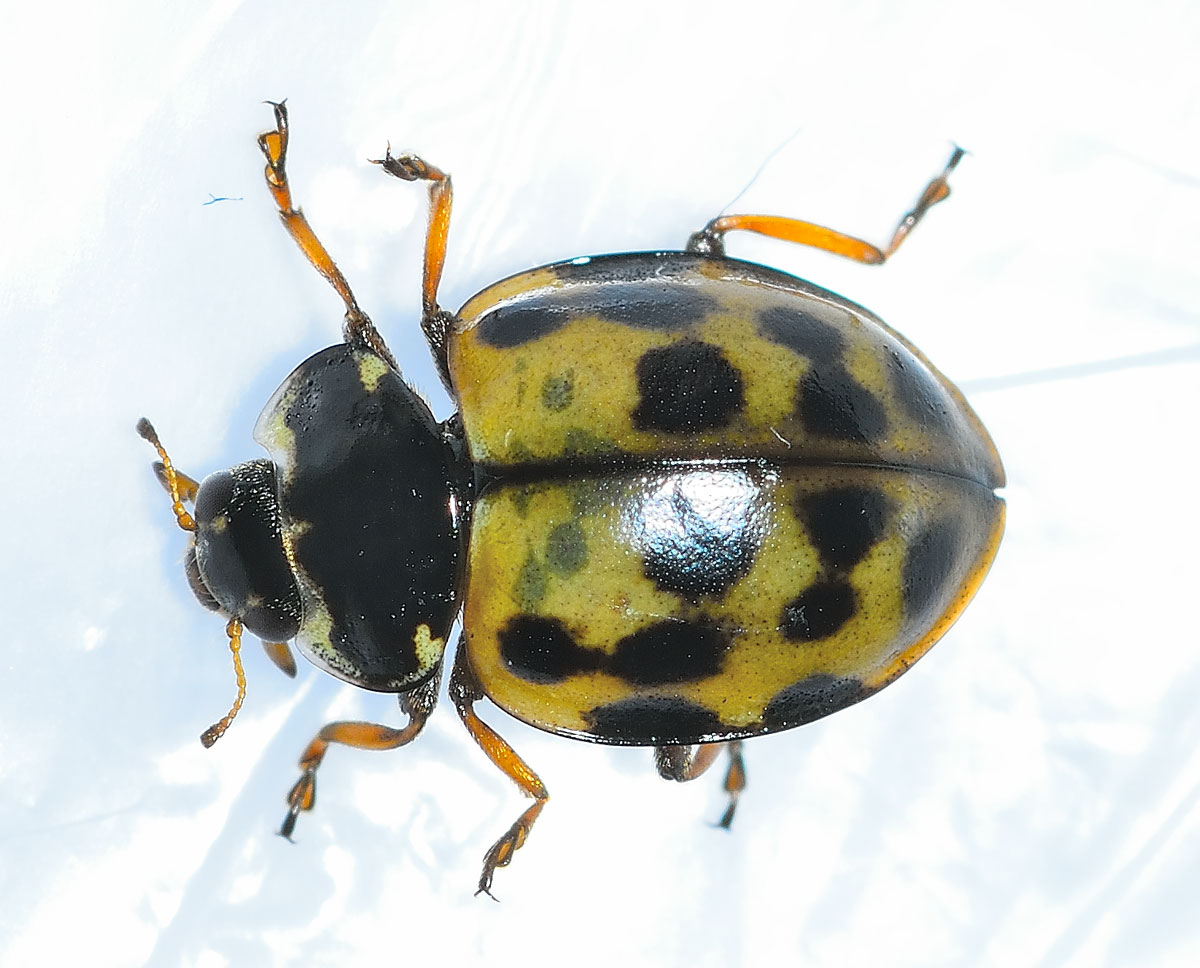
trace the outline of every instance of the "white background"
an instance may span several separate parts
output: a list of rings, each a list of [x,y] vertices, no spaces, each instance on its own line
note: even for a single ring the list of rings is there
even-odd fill
[[[15,966],[369,964],[1191,966],[1200,958],[1200,639],[1195,626],[1200,335],[1196,274],[1200,217],[1200,21],[1194,3],[896,3],[466,6],[445,3],[159,4],[40,5],[7,2],[0,48],[0,281],[2,436],[0,594],[5,604],[0,683],[0,963]],[[197,476],[258,453],[249,433],[259,407],[295,363],[338,338],[342,307],[281,230],[261,178],[255,135],[272,120],[263,99],[289,97],[293,115],[291,170],[297,197],[415,383],[449,414],[416,327],[425,193],[366,164],[389,140],[453,172],[457,197],[441,301],[452,309],[492,280],[541,262],[600,252],[675,247],[755,180],[734,209],[797,215],[881,241],[956,140],[970,149],[943,204],[883,270],[776,243],[731,239],[730,252],[790,270],[868,305],[909,337],[968,392],[1008,465],[1009,531],[991,578],[951,635],[895,688],[813,726],[747,744],[750,786],[730,835],[707,827],[723,807],[717,774],[683,787],[658,781],[645,750],[610,750],[543,736],[485,708],[555,795],[525,848],[495,882],[502,904],[471,896],[482,855],[524,802],[472,745],[446,702],[416,745],[390,754],[333,749],[294,846],[274,835],[301,748],[329,717],[400,719],[392,699],[352,691],[306,665],[291,684],[248,642],[249,699],[229,735],[207,752],[196,735],[226,709],[235,691],[221,622],[194,603],[179,568],[184,545],[133,424],[150,415],[179,465]]]

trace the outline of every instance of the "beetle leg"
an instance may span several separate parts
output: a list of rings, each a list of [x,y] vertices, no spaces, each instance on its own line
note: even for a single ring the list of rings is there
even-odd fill
[[[275,666],[290,678],[295,678],[297,671],[295,659],[286,642],[269,642],[262,639],[262,645],[267,656]]]
[[[736,215],[720,216],[709,222],[703,230],[691,236],[687,245],[687,251],[701,254],[724,255],[724,233],[737,230],[751,231],[777,239],[810,246],[869,265],[883,264],[894,253],[931,207],[950,195],[948,177],[962,158],[965,150],[956,146],[944,169],[928,183],[914,207],[901,218],[888,245],[883,249],[860,239],[816,224],[782,216],[758,215]]]
[[[405,181],[429,181],[429,216],[424,259],[422,295],[423,313],[428,316],[438,312],[436,296],[444,265],[452,199],[452,187],[449,175],[415,155],[406,153],[393,157],[389,143],[383,159],[371,159],[372,163],[380,166],[388,173]]]
[[[437,292],[444,267],[452,202],[452,183],[449,175],[415,155],[406,153],[393,157],[389,143],[384,158],[370,160],[390,174],[405,181],[429,181],[429,216],[424,255],[422,289],[422,313],[421,326],[439,369],[439,373],[448,389],[452,389],[449,376],[446,346],[446,337],[455,317],[450,313],[441,309],[437,302]]]
[[[176,489],[180,500],[188,502],[194,501],[200,483],[177,468],[173,468]],[[153,470],[160,484],[169,495],[171,492],[171,484],[167,473],[166,466],[162,461],[155,461],[152,465]]]
[[[503,738],[479,718],[472,706],[485,695],[469,665],[464,635],[460,640],[450,681],[450,693],[461,719],[473,738],[495,766],[516,783],[520,790],[536,801],[526,809],[512,826],[487,852],[476,894],[483,892],[495,900],[490,890],[495,870],[509,864],[515,851],[523,845],[549,797],[548,791],[540,779]]]
[[[287,796],[289,809],[279,833],[286,838],[291,839],[299,812],[312,809],[315,802],[316,773],[331,743],[337,743],[361,749],[388,750],[407,745],[420,733],[436,703],[440,679],[440,664],[432,676],[420,685],[398,697],[401,711],[409,717],[408,723],[400,728],[364,722],[333,722],[322,728],[305,750],[299,762],[302,774]]]
[[[288,117],[285,102],[268,102],[274,107],[276,129],[259,134],[258,144],[266,160],[265,177],[286,229],[308,260],[333,287],[345,304],[344,338],[347,343],[366,346],[375,352],[395,369],[397,363],[366,313],[361,310],[345,278],[313,231],[301,210],[294,207],[286,171],[286,158],[289,138]]]
[[[729,756],[729,762],[723,782],[723,788],[729,796],[729,803],[718,824],[723,829],[730,829],[738,801],[739,795],[746,787],[746,774],[744,762],[741,750],[743,744],[739,739],[726,744]]]
[[[729,797],[729,803],[718,825],[729,830],[735,812],[739,795],[746,787],[746,778],[744,762],[741,751],[742,740],[734,740],[724,743],[702,744],[696,747],[673,745],[655,747],[655,761],[658,772],[663,778],[683,782],[692,780],[703,774],[713,763],[723,747],[729,752],[729,763],[722,786]]]

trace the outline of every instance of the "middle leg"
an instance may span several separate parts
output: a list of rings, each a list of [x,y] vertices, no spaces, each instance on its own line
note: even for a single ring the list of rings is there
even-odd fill
[[[330,745],[336,743],[362,749],[385,750],[398,748],[411,742],[420,733],[435,705],[441,678],[439,665],[429,679],[410,691],[399,695],[400,710],[409,717],[408,723],[400,728],[365,722],[336,722],[328,724],[314,737],[300,759],[301,776],[288,794],[288,811],[279,833],[290,840],[300,811],[312,810],[315,803],[316,773]]]
[[[393,157],[389,145],[383,159],[372,159],[372,163],[380,166],[386,173],[405,181],[425,181],[429,183],[429,214],[425,245],[423,269],[421,326],[445,386],[453,393],[448,367],[447,338],[455,318],[453,314],[442,309],[437,302],[437,293],[444,266],[452,202],[452,183],[449,175],[416,155],[405,153]]]

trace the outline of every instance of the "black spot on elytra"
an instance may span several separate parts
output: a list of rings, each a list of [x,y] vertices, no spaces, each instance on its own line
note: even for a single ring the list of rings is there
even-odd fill
[[[507,446],[507,457],[510,462],[517,464],[528,463],[533,461],[533,452],[523,440],[519,439],[513,439]]]
[[[800,421],[807,431],[815,436],[827,439],[859,443],[872,443],[882,437],[887,427],[886,413],[880,401],[865,387],[858,383],[841,364],[815,364],[799,381],[797,392],[797,410]]]
[[[524,609],[528,611],[536,610],[546,593],[548,581],[545,565],[537,555],[531,551],[528,552],[515,580],[512,591],[513,599]]]
[[[696,324],[720,306],[712,297],[690,286],[647,283],[617,284],[589,288],[588,298],[579,300],[578,308],[581,312],[594,313],[607,320],[641,328],[663,330],[678,330]]]
[[[823,674],[813,674],[781,690],[768,702],[763,714],[763,723],[769,730],[780,730],[812,722],[855,703],[871,693],[860,680]]]
[[[942,519],[934,522],[916,537],[908,548],[903,567],[902,592],[906,611],[911,616],[927,615],[933,609],[941,610],[948,591],[947,584],[958,563],[959,551],[959,529],[954,521]]]
[[[894,501],[881,491],[868,487],[848,486],[807,494],[801,494],[797,502],[797,514],[811,538],[824,564],[829,568],[847,570],[857,564],[877,542],[885,536],[894,507]]]
[[[639,359],[636,368],[640,400],[632,415],[634,428],[675,433],[688,433],[715,429],[726,425],[745,405],[743,379],[737,369],[728,361],[719,347],[695,340],[685,340],[668,346],[649,350]]]
[[[569,575],[578,571],[586,562],[588,553],[585,534],[577,521],[567,521],[555,526],[550,533],[546,542],[546,562],[550,569],[561,575]]]
[[[530,504],[539,491],[538,485],[510,487],[506,492],[512,501],[514,509],[519,517],[523,518],[527,515]]]
[[[814,314],[800,309],[778,306],[762,310],[758,315],[758,324],[763,335],[769,339],[815,362],[828,363],[837,362],[845,348],[845,338],[836,328]]]
[[[513,674],[527,681],[542,684],[558,683],[574,674],[597,670],[603,658],[602,654],[579,646],[561,621],[532,615],[519,615],[512,618],[499,633],[500,655]]]
[[[571,403],[574,389],[572,372],[568,371],[567,373],[555,376],[548,376],[543,383],[541,393],[541,402],[543,407],[554,412],[565,410]]]
[[[926,430],[954,437],[959,432],[955,416],[956,404],[928,368],[912,357],[893,350],[888,357],[888,370],[896,399],[905,412]]]
[[[616,267],[617,276],[611,279],[598,262],[594,265],[558,269],[567,286],[546,292],[525,294],[519,301],[494,308],[480,319],[476,331],[481,341],[498,348],[510,348],[539,339],[559,329],[572,319],[584,316],[597,316],[608,321],[640,328],[668,331],[684,329],[697,323],[719,308],[719,303],[688,280],[685,266],[673,271],[666,264]],[[594,284],[571,283],[570,279],[577,273]]]
[[[597,707],[583,715],[593,734],[613,742],[646,745],[669,743],[689,743],[717,735],[722,729],[722,723],[713,712],[691,701],[678,697],[649,696],[645,697],[632,697]]]
[[[697,681],[718,674],[730,643],[728,635],[713,627],[678,621],[659,621],[619,640],[607,666],[607,671],[633,685],[648,686]]]
[[[612,441],[602,437],[585,428],[573,427],[566,430],[564,435],[563,450],[564,455],[587,457],[599,457],[616,453],[620,450]]]
[[[762,542],[765,528],[760,508],[746,502],[743,495],[736,495],[727,503],[714,501],[711,506],[698,507],[681,488],[676,488],[664,502],[646,505],[635,525],[639,529],[635,539],[642,552],[644,574],[662,590],[689,598],[723,595],[738,581],[749,573]]]
[[[570,315],[563,307],[550,305],[518,305],[500,306],[481,318],[475,330],[482,342],[497,348],[510,348],[539,339],[559,329],[569,321]]]
[[[853,588],[845,580],[817,581],[784,607],[780,622],[780,630],[789,641],[812,641],[822,639],[834,634],[855,614],[857,607],[857,597]]]

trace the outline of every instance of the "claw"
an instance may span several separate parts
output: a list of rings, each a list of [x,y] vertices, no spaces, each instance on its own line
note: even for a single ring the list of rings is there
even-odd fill
[[[290,842],[300,811],[311,810],[315,802],[315,768],[305,770],[289,792],[287,799],[289,806],[289,811],[278,833]]]

